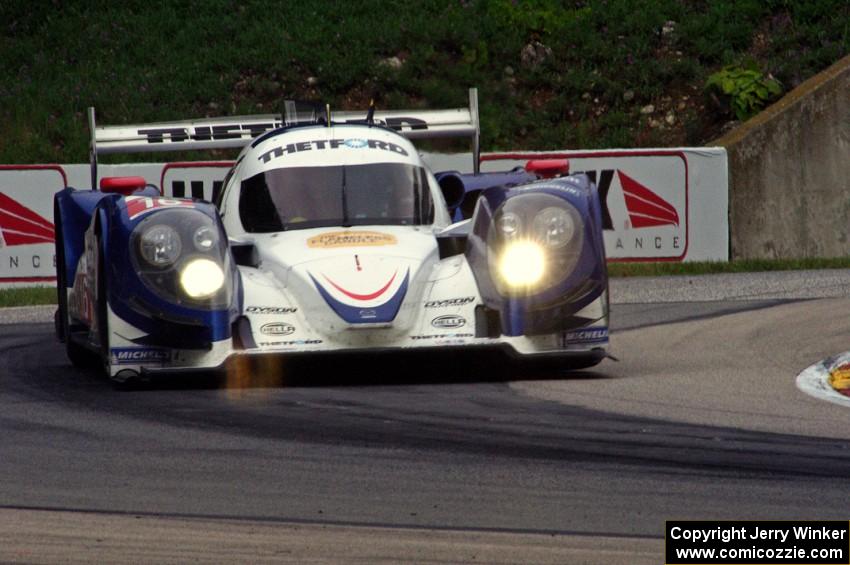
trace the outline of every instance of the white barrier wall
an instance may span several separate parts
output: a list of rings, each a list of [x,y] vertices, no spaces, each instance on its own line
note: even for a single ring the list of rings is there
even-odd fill
[[[678,148],[664,149],[497,153],[483,155],[482,171],[504,170],[523,165],[529,158],[565,158],[569,160],[571,172],[586,172],[598,185],[603,206],[603,217],[606,251],[609,261],[728,261],[729,235],[728,212],[728,176],[726,151],[722,148]],[[454,170],[472,172],[472,154],[436,155],[423,155],[433,170]]]
[[[55,250],[53,242],[53,194],[66,186],[88,188],[91,184],[91,170],[88,164],[61,165],[0,166],[0,287],[51,285],[55,284]],[[143,176],[149,183],[164,187],[166,195],[211,199],[215,190],[232,164],[228,162],[100,165],[98,171],[101,178],[105,176]]]
[[[572,172],[585,171],[597,182],[603,202],[606,252],[610,261],[683,261],[728,260],[728,178],[726,152],[721,148],[686,148],[610,151],[577,151],[489,154],[483,156],[482,171],[504,170],[522,165],[530,158],[568,158]],[[0,287],[55,284],[55,264],[52,199],[54,193],[67,185],[86,189],[91,183],[89,164],[0,166]],[[99,176],[143,176],[148,182],[162,187],[165,196],[213,198],[231,162],[199,162],[195,163],[100,165]],[[423,154],[432,171],[452,170],[472,172],[472,154]]]

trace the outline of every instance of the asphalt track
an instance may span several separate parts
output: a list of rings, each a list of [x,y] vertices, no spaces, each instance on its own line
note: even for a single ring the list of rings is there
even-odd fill
[[[649,280],[613,288],[612,345],[619,362],[606,360],[594,370],[562,376],[549,370],[529,372],[474,358],[362,359],[261,368],[258,372],[156,383],[144,390],[119,391],[93,374],[71,369],[48,323],[0,324],[0,562],[186,562],[328,562],[661,563],[665,519],[849,519],[850,431],[847,408],[808,397],[795,388],[795,376],[810,364],[850,348],[850,285],[842,279],[818,288],[815,274],[796,286],[777,274],[778,289],[759,283],[755,294],[735,295],[741,281],[708,300],[704,291],[680,295],[682,284],[718,291],[719,278]],[[674,289],[665,295],[652,285]]]

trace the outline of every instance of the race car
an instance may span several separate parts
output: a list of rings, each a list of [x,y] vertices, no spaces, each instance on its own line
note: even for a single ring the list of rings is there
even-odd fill
[[[600,203],[595,185],[583,174],[569,175],[567,161],[542,160],[502,173],[480,173],[477,91],[471,89],[468,109],[333,113],[287,101],[283,114],[124,126],[96,126],[94,110],[90,109],[92,190],[64,189],[55,195],[58,296],[56,331],[74,365],[99,365],[117,383],[161,373],[229,368],[237,359],[338,352],[480,349],[483,354],[501,352],[519,360],[552,359],[565,369],[588,367],[601,362],[608,350],[608,291]],[[243,147],[213,202],[167,197],[141,177],[98,177],[98,156],[107,153],[227,148]],[[472,138],[473,173],[429,171],[410,139],[465,135]]]

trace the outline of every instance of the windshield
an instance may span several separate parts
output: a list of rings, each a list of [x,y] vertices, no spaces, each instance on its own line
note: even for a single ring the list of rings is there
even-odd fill
[[[420,225],[433,223],[433,205],[428,186],[427,173],[423,167],[397,163],[377,163],[372,164],[337,166],[280,168],[255,175],[242,183],[239,207],[240,216],[245,229],[250,232],[266,232],[329,226],[382,225]]]

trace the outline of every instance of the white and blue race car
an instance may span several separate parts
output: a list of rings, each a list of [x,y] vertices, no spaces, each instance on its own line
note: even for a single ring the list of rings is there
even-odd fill
[[[91,108],[93,190],[64,189],[55,196],[58,292],[57,331],[74,365],[100,365],[117,382],[161,372],[225,369],[239,358],[301,354],[465,348],[500,351],[518,359],[553,359],[566,369],[594,366],[608,354],[607,276],[599,201],[595,185],[584,175],[568,175],[566,162],[537,162],[503,173],[479,173],[477,95],[472,89],[469,108],[409,112],[319,113],[288,102],[283,115],[97,128]],[[140,177],[97,178],[97,156],[105,153],[223,148],[243,147],[214,202],[166,197]],[[431,173],[409,139],[446,136],[472,136],[475,173]]]

